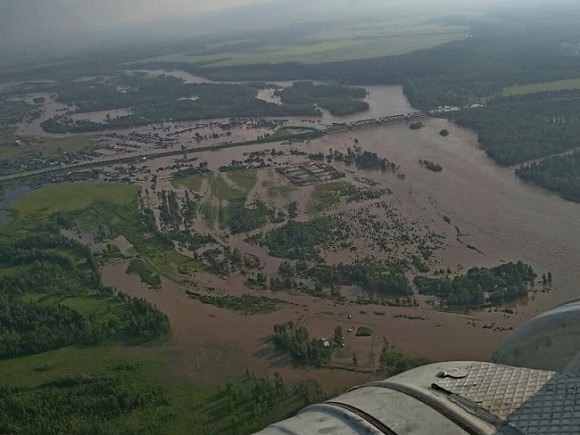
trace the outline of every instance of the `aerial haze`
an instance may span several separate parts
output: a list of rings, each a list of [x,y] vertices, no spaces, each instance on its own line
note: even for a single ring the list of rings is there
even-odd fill
[[[539,313],[580,297],[580,3],[571,0],[0,0],[0,427],[12,433],[124,433],[248,435],[312,403],[324,401],[356,386],[383,379],[431,361],[488,361],[502,339]]]
[[[459,4],[445,0],[428,1],[424,0],[400,1],[365,0],[354,2],[347,0],[320,0],[316,1],[294,0],[219,0],[210,2],[202,1],[172,0],[161,2],[154,0],[40,0],[17,1],[10,0],[0,3],[0,48],[13,54],[46,54],[46,48],[58,55],[108,43],[117,44],[137,39],[146,42],[180,38],[219,32],[246,31],[280,27],[297,24],[336,22],[347,19],[401,19],[434,11],[441,16],[478,10],[494,0],[466,0]]]

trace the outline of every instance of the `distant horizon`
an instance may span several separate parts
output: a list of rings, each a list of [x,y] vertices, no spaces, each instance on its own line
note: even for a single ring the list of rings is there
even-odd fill
[[[498,0],[465,0],[459,4],[446,0],[398,0],[387,2],[380,0],[361,0],[354,4],[349,0],[218,0],[211,3],[199,1],[169,0],[161,4],[155,0],[31,0],[24,2],[11,1],[0,4],[0,53],[4,58],[4,63],[24,58],[45,60],[56,57],[80,53],[85,50],[128,43],[150,44],[181,40],[202,35],[272,29],[299,24],[303,25],[327,22],[331,24],[340,20],[350,20],[386,17],[411,17],[431,11],[440,15],[459,15],[475,11],[490,11],[525,4],[528,10],[543,4],[548,0],[527,1],[513,0],[508,3]],[[568,0],[559,0],[564,4],[576,4]],[[551,9],[555,8],[554,2],[550,2]]]

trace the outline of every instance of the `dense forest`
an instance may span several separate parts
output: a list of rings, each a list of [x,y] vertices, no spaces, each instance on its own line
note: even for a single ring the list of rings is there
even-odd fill
[[[430,278],[419,276],[413,279],[421,294],[436,296],[440,299],[441,306],[452,308],[478,308],[485,304],[496,305],[527,297],[529,287],[533,285],[537,276],[530,266],[519,261],[515,263],[508,263],[490,268],[481,268],[475,267],[468,270],[467,274],[454,277]]]
[[[180,79],[167,76],[150,77],[139,75],[123,75],[115,78],[105,79],[95,79],[89,82],[72,81],[59,83],[53,86],[45,85],[44,90],[58,93],[57,101],[75,107],[78,113],[127,108],[131,110],[131,114],[124,116],[109,117],[102,123],[81,119],[74,120],[66,115],[58,115],[44,122],[42,128],[51,133],[102,131],[113,128],[127,128],[156,122],[194,120],[217,118],[279,116],[320,116],[317,106],[327,109],[334,115],[345,115],[369,109],[368,103],[360,100],[366,97],[366,91],[362,88],[353,88],[341,86],[314,85],[309,82],[300,82],[286,89],[276,91],[285,104],[279,105],[265,102],[256,98],[260,86],[267,87],[267,83],[225,84],[210,83],[194,84],[186,84]]]
[[[75,107],[78,113],[126,108],[131,110],[130,114],[123,116],[108,117],[101,123],[83,119],[73,119],[65,115],[58,115],[45,121],[42,125],[45,130],[53,133],[102,131],[113,128],[127,128],[151,123],[171,121],[197,120],[215,118],[279,116],[317,116],[321,114],[317,106],[325,108],[337,115],[344,115],[368,109],[368,103],[359,100],[367,95],[363,88],[351,88],[339,86],[320,86],[305,82],[300,82],[289,88],[278,92],[285,104],[279,105],[256,99],[259,87],[269,85],[252,83],[240,84],[186,84],[180,79],[167,76],[150,77],[139,75],[123,75],[115,78],[105,79],[97,79],[87,82],[72,81],[59,83],[53,86],[45,85],[43,90],[58,93],[57,101]]]
[[[355,285],[359,287],[370,296],[376,296],[380,297],[387,296],[404,296],[411,295],[412,291],[408,280],[404,273],[394,268],[390,268],[379,262],[368,259],[362,261],[358,261],[353,264],[349,264],[327,265],[321,264],[308,268],[298,266],[296,269],[296,274],[301,277],[306,279],[310,279],[332,289],[342,286],[350,286]]]
[[[305,261],[299,261],[294,264],[285,261],[279,266],[278,275],[270,278],[270,287],[272,291],[290,290],[296,288],[318,297],[330,297],[336,299],[341,299],[341,286],[358,286],[370,298],[378,298],[378,299],[403,296],[409,296],[413,293],[408,279],[403,272],[401,267],[390,265],[369,258],[350,264],[340,264],[336,265],[316,264],[312,265]],[[305,283],[315,283],[313,288]]]
[[[128,128],[157,122],[195,120],[218,118],[280,116],[320,116],[319,112],[312,101],[302,103],[278,105],[256,99],[258,89],[252,84],[186,84],[180,79],[166,76],[152,77],[137,75],[123,75],[109,79],[95,79],[89,82],[60,82],[53,86],[45,85],[47,90],[58,94],[57,101],[75,106],[78,113],[125,108],[130,109],[131,113],[125,116],[107,117],[103,123],[82,119],[75,120],[65,115],[58,115],[45,121],[42,125],[45,131],[53,133],[101,131],[114,128]]]
[[[46,379],[51,373],[60,369],[44,363],[36,366],[23,385],[4,385],[0,390],[0,427],[3,433],[35,435],[86,434],[116,434],[131,435],[168,433],[223,434],[248,434],[260,430],[272,421],[292,415],[298,409],[327,399],[318,383],[309,381],[287,384],[277,372],[272,378],[258,378],[249,370],[238,379],[225,382],[213,388],[200,388],[190,389],[176,383],[172,376],[161,376],[153,366],[127,360],[109,360],[103,369],[81,374],[68,374],[65,369],[62,376]]]
[[[573,153],[559,156],[548,157],[538,162],[523,165],[516,170],[517,175],[523,179],[545,187],[561,194],[564,198],[575,201],[580,202],[580,152]]]
[[[566,151],[580,146],[580,91],[562,91],[560,92],[545,92],[523,96],[497,98],[489,102],[488,106],[464,110],[452,116],[459,125],[475,129],[478,134],[479,140],[487,154],[501,165],[512,165]]]
[[[338,222],[332,217],[323,217],[305,222],[290,221],[285,225],[270,232],[263,239],[259,239],[260,242],[269,248],[270,255],[283,258],[302,260],[319,261],[323,260],[318,251],[336,240],[343,240],[347,235],[346,229],[340,226]]]
[[[230,201],[228,207],[220,208],[220,220],[226,224],[232,234],[236,234],[251,231],[260,228],[270,221],[273,217],[273,212],[263,201],[259,201],[246,208],[244,200]]]
[[[167,67],[183,69],[192,73],[220,81],[242,80],[247,81],[292,80],[323,80],[352,85],[385,84],[404,85],[405,92],[414,106],[423,109],[447,105],[463,106],[476,101],[481,97],[496,94],[506,86],[572,78],[576,78],[580,69],[580,57],[568,55],[561,41],[578,40],[580,33],[577,24],[577,15],[572,13],[568,16],[548,17],[544,14],[538,15],[510,17],[499,17],[479,23],[470,21],[472,37],[433,48],[396,56],[314,64],[288,63],[215,67],[189,64],[163,63],[150,64],[151,68]],[[524,22],[519,26],[514,26],[514,21]]]
[[[359,88],[331,85],[316,85],[311,82],[296,82],[291,87],[281,90],[276,91],[276,93],[284,104],[295,105],[315,104],[320,107],[326,109],[333,115],[338,116],[342,116],[368,110],[369,106],[367,102],[359,100],[366,98],[366,90],[363,88]]]
[[[39,235],[0,245],[0,302],[0,359],[37,353],[72,345],[95,345],[106,339],[143,342],[158,338],[169,332],[169,320],[145,301],[128,297],[102,285],[96,263],[90,251],[84,246],[58,235]],[[97,303],[105,303],[118,309],[102,317],[86,316],[74,309],[74,303],[66,301],[80,297],[84,297]],[[54,301],[48,304],[44,301],[48,299]]]
[[[132,367],[120,367],[108,375],[68,376],[46,382],[38,386],[9,387],[0,389],[0,427],[4,433],[25,434],[44,434],[48,435],[94,433],[120,433],[115,426],[119,424],[118,419],[129,413],[156,410],[167,406],[170,400],[166,393],[146,385],[128,381],[124,371]],[[133,431],[128,424],[124,433],[137,434],[146,429],[156,429],[147,426],[145,419],[134,423]]]

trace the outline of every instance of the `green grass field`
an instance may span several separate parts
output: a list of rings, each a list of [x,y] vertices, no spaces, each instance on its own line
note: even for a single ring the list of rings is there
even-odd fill
[[[172,185],[177,188],[186,188],[198,192],[202,189],[204,182],[208,184],[210,188],[209,190],[211,195],[219,200],[235,200],[244,199],[248,192],[255,187],[257,180],[257,170],[246,170],[226,173],[213,173],[183,177],[178,177],[172,180]]]
[[[341,191],[350,184],[348,182],[341,181],[337,182],[333,182],[324,184],[316,184],[311,195],[308,206],[308,212],[311,216],[321,212],[335,207],[339,205],[341,201]]]
[[[139,61],[140,63],[155,62],[182,63],[203,63],[207,66],[220,67],[262,63],[273,63],[298,62],[314,64],[328,62],[353,60],[384,56],[393,56],[430,48],[452,41],[462,39],[466,36],[466,29],[462,27],[421,24],[415,23],[406,28],[397,28],[390,30],[391,26],[381,26],[369,28],[354,27],[338,34],[322,33],[307,40],[292,44],[269,45],[265,43],[249,50],[225,52],[218,51],[214,54],[196,55],[189,53],[177,53]]]
[[[201,207],[201,212],[209,228],[215,228],[217,220],[217,208],[212,204],[208,202],[205,202]]]
[[[256,185],[257,181],[257,170],[247,170],[241,171],[229,172],[226,176],[245,192],[247,193],[251,191]]]
[[[194,176],[181,177],[177,177],[172,180],[171,183],[175,188],[184,188],[189,189],[195,192],[199,192],[203,185],[204,180],[209,180],[209,175],[192,175]]]
[[[27,137],[19,138],[20,142],[19,146],[12,145],[8,146],[0,147],[0,159],[9,159],[28,154],[39,154],[45,157],[53,157],[61,155],[66,152],[71,153],[90,148],[95,145],[95,138],[90,136],[72,136],[74,137],[56,138],[35,138]],[[17,139],[15,136],[11,139]],[[0,143],[2,138],[0,136]]]
[[[129,385],[140,390],[154,391],[161,403],[152,408],[137,407],[112,420],[100,421],[99,426],[103,433],[120,433],[207,434],[248,434],[261,429],[270,422],[287,417],[304,405],[301,395],[290,391],[276,400],[275,406],[271,408],[262,405],[260,413],[256,415],[253,397],[254,385],[262,381],[241,377],[212,388],[197,386],[174,375],[169,367],[175,363],[162,346],[153,348],[137,347],[130,349],[119,346],[101,346],[92,348],[67,348],[12,360],[0,361],[0,384],[4,387],[17,387],[25,390],[12,406],[19,406],[24,399],[29,406],[30,418],[43,414],[42,410],[33,407],[35,396],[55,389],[47,386],[58,379],[85,378],[99,376],[107,378],[115,375],[125,388]],[[73,406],[68,405],[68,413],[62,413],[59,424],[76,425],[75,420],[81,420],[83,414],[76,414]],[[232,390],[237,398],[233,399]]]
[[[222,174],[218,174],[214,174],[212,186],[211,191],[212,195],[220,201],[229,201],[244,200],[247,196],[247,192],[239,188],[235,188],[230,185],[223,176]]]
[[[127,269],[126,273],[131,274],[135,274],[139,276],[142,282],[147,284],[151,288],[161,288],[161,280],[159,275],[144,261],[140,259],[136,258],[130,261]]]
[[[549,91],[555,91],[575,89],[580,89],[580,78],[576,78],[578,79],[563,80],[548,82],[517,86],[508,87],[503,90],[503,95],[506,96],[521,95]]]
[[[179,269],[193,273],[198,272],[203,267],[200,263],[163,244],[143,228],[142,219],[134,204],[139,186],[114,184],[72,184],[40,189],[29,194],[12,204],[10,208],[16,213],[17,219],[13,225],[15,234],[24,233],[35,226],[41,220],[47,219],[51,215],[58,212],[73,213],[73,219],[81,231],[90,233],[99,228],[105,228],[111,238],[122,235],[133,245],[146,262],[157,273],[178,282],[182,279]]]
[[[123,205],[130,204],[136,197],[138,187],[133,185],[101,184],[70,184],[40,189],[28,195],[12,204],[11,209],[22,215],[28,215],[38,213],[49,215],[58,212],[63,212],[79,210],[89,207],[94,201],[105,201],[114,204]]]
[[[266,186],[267,192],[268,197],[272,198],[276,198],[281,197],[279,198],[289,199],[292,193],[298,188],[290,184],[286,184],[284,185],[272,185]]]

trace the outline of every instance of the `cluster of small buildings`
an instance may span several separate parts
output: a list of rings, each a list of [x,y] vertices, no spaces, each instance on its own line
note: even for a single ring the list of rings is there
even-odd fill
[[[296,185],[303,186],[322,183],[342,178],[346,175],[330,165],[325,163],[317,162],[315,163],[309,163],[296,166],[290,166],[276,169],[277,172],[283,175],[292,183]]]

